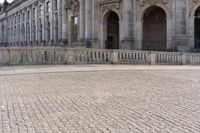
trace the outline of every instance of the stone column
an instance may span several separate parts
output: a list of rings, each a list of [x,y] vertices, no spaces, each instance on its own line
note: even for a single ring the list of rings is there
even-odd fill
[[[189,28],[188,30],[189,34],[188,32],[189,36],[189,48],[191,49],[195,48],[195,15],[194,17],[193,15],[189,17],[188,24],[188,28]]]
[[[187,51],[189,50],[189,46],[188,29],[187,21],[188,13],[187,11],[188,7],[188,0],[174,0],[174,3],[173,3],[175,6],[173,10],[175,11],[173,12],[174,18],[174,28],[175,32],[174,30],[175,45],[174,45],[178,50],[179,51]]]
[[[68,35],[68,25],[67,18],[68,14],[67,16],[67,11],[65,7],[67,1],[66,0],[62,0],[62,41],[63,45],[66,45],[68,42],[68,37],[67,39]]]
[[[59,31],[58,40],[60,44],[60,40],[62,39],[62,18],[63,20],[62,15],[62,2],[63,1],[59,0],[58,13],[58,33]],[[57,41],[57,43],[58,43],[58,42]]]
[[[123,11],[124,21],[123,19],[124,27],[124,36],[123,36],[120,48],[125,49],[133,49],[133,1],[131,0],[124,0],[123,3]]]
[[[2,30],[0,30],[0,43],[2,43],[3,36],[2,35]],[[0,29],[2,29],[2,22],[0,22]]]
[[[134,41],[134,50],[142,50],[142,44],[143,40],[142,42],[143,38],[143,18],[142,18],[138,16],[136,17],[135,15],[135,21],[134,30],[135,28],[134,33],[135,38]]]
[[[85,37],[87,42],[87,46],[90,47],[91,47],[92,43],[91,45],[92,41],[91,43],[92,39],[92,0],[86,0],[85,2],[85,6],[86,10],[85,8],[86,13],[85,20]]]
[[[24,11],[25,15],[24,26],[25,27],[24,36],[25,36],[24,39],[24,45],[28,46],[27,45],[27,11],[26,7]]]
[[[45,22],[46,22],[45,18],[46,20],[45,16],[46,10],[45,12],[46,6],[45,1],[42,1],[42,7],[43,13],[41,17],[42,17],[42,44],[40,45],[46,45],[46,41],[47,43],[46,38],[46,28],[45,30],[46,27]]]
[[[167,27],[167,47],[165,48],[170,49],[172,49],[174,51],[173,37],[172,26],[172,21],[173,23],[172,18],[171,16],[168,17],[166,17]]]
[[[37,43],[39,42],[38,33],[38,19],[39,21],[38,16],[39,16],[38,13],[38,3],[35,5],[37,6],[35,10],[36,10],[36,14],[35,23],[35,29],[36,27],[35,32],[36,40],[35,45],[39,45]]]
[[[33,36],[32,38],[33,32],[32,34],[33,30],[32,32],[33,28],[32,27],[33,22],[32,24],[33,19],[31,18],[33,18],[32,13],[32,4],[30,7],[30,21],[29,19],[30,25],[30,32],[29,41],[30,39],[29,45],[33,46],[32,45],[32,42],[33,44],[32,40]],[[31,44],[30,45],[30,43],[31,43]]]
[[[50,24],[50,42],[51,40],[50,45],[53,45],[54,43],[54,35],[53,30],[54,32],[54,26],[53,28],[54,24],[54,16],[53,18],[54,11],[53,7],[54,3],[53,0],[51,0],[50,3],[50,14],[49,18]]]
[[[81,0],[80,3],[80,8],[79,12],[80,16],[80,28],[78,29],[80,29],[79,33],[80,33],[79,41],[81,41],[81,42],[85,40],[85,0]]]

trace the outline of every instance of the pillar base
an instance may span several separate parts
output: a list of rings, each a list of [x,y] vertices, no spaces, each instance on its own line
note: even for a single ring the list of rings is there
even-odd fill
[[[120,43],[120,49],[132,50],[133,48],[133,39],[123,39]]]

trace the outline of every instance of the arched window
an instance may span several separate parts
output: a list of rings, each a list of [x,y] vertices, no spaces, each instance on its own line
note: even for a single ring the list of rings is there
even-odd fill
[[[72,42],[77,42],[78,40],[78,16],[74,16],[70,19],[72,19],[72,32],[71,30],[72,34]]]

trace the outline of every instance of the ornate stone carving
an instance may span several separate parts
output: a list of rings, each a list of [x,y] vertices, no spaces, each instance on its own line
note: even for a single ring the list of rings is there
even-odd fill
[[[189,0],[189,7],[190,13],[189,11],[189,16],[194,16],[195,12],[198,7],[200,7],[200,0]]]
[[[140,6],[143,6],[147,4],[151,4],[152,5],[157,3],[166,4],[167,4],[169,0],[140,0]]]
[[[98,1],[101,11],[101,12],[105,12],[106,10],[110,10],[114,9],[118,10],[120,5],[121,0],[100,0]]]
[[[172,0],[136,0],[137,10],[136,9],[136,14],[144,15],[141,13],[145,13],[144,12],[146,9],[147,8],[153,5],[159,6],[160,7],[164,9],[167,15],[168,16],[172,16]],[[141,15],[140,17],[142,17]]]
[[[72,14],[73,16],[74,14],[74,16],[79,14],[79,2],[76,0],[68,0],[65,7],[68,11],[69,9]]]

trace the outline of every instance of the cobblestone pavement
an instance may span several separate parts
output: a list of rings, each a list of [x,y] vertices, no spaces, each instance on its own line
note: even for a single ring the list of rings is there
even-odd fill
[[[16,75],[10,74],[0,76],[0,132],[5,133],[43,133],[55,133],[59,132],[66,133],[80,133],[84,132],[95,133],[109,132],[116,133],[142,132],[146,133],[150,132],[173,133],[200,133],[200,69],[193,69],[192,65],[189,69],[177,69],[176,65],[167,70],[167,66],[156,67],[153,69],[145,70],[150,66],[143,66],[142,69],[128,70],[117,70],[109,66],[111,70],[103,71],[80,71],[45,73],[20,74]],[[163,68],[162,70],[157,68]]]

